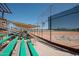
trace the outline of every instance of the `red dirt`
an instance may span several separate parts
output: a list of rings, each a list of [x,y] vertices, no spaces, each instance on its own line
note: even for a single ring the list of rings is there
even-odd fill
[[[52,40],[51,41],[56,43],[64,45],[70,47],[77,49],[79,49],[79,32],[73,31],[52,31],[52,37],[51,35]],[[50,33],[51,32],[47,31],[42,32],[44,33],[40,32],[37,34],[37,31],[35,35],[37,35],[41,37],[45,38],[45,39],[50,41]],[[34,33],[33,32],[33,34],[34,34]]]

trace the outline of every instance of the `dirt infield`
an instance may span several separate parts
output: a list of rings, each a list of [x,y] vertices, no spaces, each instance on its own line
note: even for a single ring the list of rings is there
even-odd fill
[[[73,31],[52,31],[51,34],[52,34],[51,37],[51,39],[52,37],[51,42],[53,42],[64,45],[70,47],[77,49],[79,49],[79,32]],[[46,31],[46,30],[42,32],[37,32],[39,33],[35,32],[31,32],[34,34],[41,37],[46,39],[46,40],[50,41],[50,31]]]

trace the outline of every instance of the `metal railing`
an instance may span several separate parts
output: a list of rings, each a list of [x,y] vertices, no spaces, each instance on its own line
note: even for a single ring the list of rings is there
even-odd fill
[[[30,39],[29,38],[28,40],[26,35],[27,44],[29,48],[30,52],[32,56],[39,56],[38,52],[37,52],[32,43]]]
[[[0,45],[5,42],[9,39],[13,37],[14,36],[7,36],[7,37],[1,40],[0,41]]]
[[[26,56],[27,55],[26,52],[26,48],[24,40],[24,39],[23,37],[20,45],[20,49],[19,56]]]
[[[17,42],[18,36],[10,42],[7,46],[8,47],[4,47],[6,48],[0,53],[0,56],[10,56]]]

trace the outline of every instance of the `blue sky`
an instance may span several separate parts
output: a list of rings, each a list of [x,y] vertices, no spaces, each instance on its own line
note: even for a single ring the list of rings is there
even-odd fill
[[[43,11],[47,9],[48,8],[48,4],[7,4],[10,9],[11,9],[12,13],[13,14],[9,14],[6,16],[4,16],[10,20],[19,21],[20,22],[34,24],[32,23],[36,23],[37,19],[38,21],[39,16],[42,12]]]
[[[22,3],[15,3],[17,4],[13,3],[9,3],[11,4],[7,4],[10,9],[11,9],[12,13],[13,14],[5,14],[5,18],[7,18],[9,20],[16,21],[29,24],[35,24],[39,19],[40,21],[40,17],[39,17],[42,13],[42,18],[41,16],[42,20],[47,20],[49,15],[49,12],[45,10],[49,10],[49,5],[51,4],[34,4],[24,3],[26,4]],[[61,12],[69,9],[77,5],[78,4],[52,4],[52,14],[60,13]],[[47,22],[45,26],[46,28],[47,26]],[[44,13],[44,14],[43,15],[43,13]]]

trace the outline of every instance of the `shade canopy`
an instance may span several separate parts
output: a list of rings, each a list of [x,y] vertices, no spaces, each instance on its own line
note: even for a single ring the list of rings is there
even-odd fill
[[[5,3],[0,3],[0,12],[9,13],[13,13],[11,11]]]
[[[28,24],[17,22],[11,22],[16,25],[15,26],[23,28],[29,28],[27,29],[32,28],[36,28],[38,26],[34,25]]]

